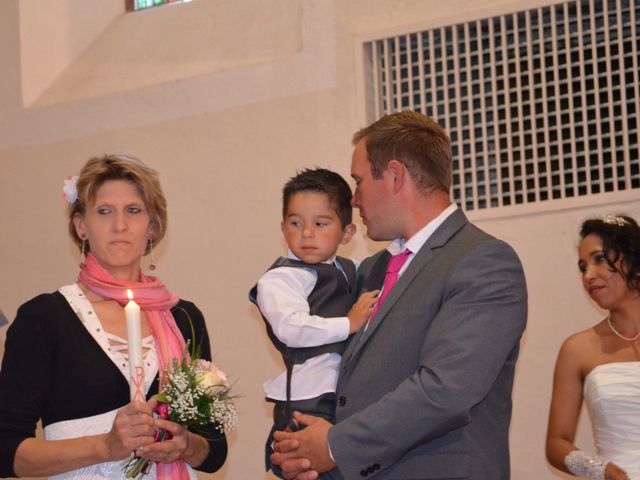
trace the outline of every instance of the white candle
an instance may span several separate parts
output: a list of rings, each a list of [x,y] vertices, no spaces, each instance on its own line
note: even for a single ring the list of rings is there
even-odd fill
[[[131,290],[127,290],[127,295],[130,300],[125,307],[125,311],[128,341],[129,377],[131,400],[145,401],[144,386],[144,370],[142,354],[141,331],[140,308],[134,300]]]

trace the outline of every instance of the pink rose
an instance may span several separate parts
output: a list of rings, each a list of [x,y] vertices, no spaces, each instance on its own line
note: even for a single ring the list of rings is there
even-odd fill
[[[197,377],[197,383],[212,394],[216,394],[219,390],[227,390],[230,386],[225,373],[220,370],[212,363],[206,360],[198,359],[196,362],[196,366],[200,371]]]

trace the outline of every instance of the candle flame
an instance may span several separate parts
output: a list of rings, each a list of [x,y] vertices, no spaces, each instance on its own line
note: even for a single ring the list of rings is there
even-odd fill
[[[127,295],[129,299],[129,300],[133,300],[133,294],[131,290],[129,289],[127,289]]]

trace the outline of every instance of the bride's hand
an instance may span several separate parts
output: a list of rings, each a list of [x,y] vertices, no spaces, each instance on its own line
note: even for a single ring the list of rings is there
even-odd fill
[[[136,401],[128,404],[119,410],[117,413],[110,432],[107,433],[105,439],[108,460],[117,460],[124,459],[135,450],[150,444],[154,442],[154,421],[151,408],[144,402]]]
[[[605,477],[604,475],[605,480],[630,480],[626,472],[610,461],[606,466],[605,471]]]

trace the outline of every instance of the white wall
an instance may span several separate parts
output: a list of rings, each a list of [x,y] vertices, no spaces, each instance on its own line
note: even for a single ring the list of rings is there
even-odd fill
[[[160,171],[169,204],[169,235],[160,247],[157,274],[178,294],[197,303],[206,315],[218,364],[238,381],[240,428],[230,436],[230,457],[224,469],[211,478],[242,479],[263,478],[263,444],[270,425],[270,410],[263,400],[260,383],[280,370],[280,360],[267,340],[262,322],[247,300],[247,292],[264,269],[285,250],[280,233],[280,188],[297,169],[316,165],[328,167],[348,176],[351,134],[365,123],[362,90],[358,83],[358,39],[416,24],[426,27],[465,17],[491,15],[547,2],[510,3],[473,1],[369,0],[205,0],[133,14],[116,14],[112,22],[94,17],[92,35],[75,31],[77,19],[69,10],[77,1],[29,2],[6,0],[0,3],[0,59],[5,68],[0,80],[0,243],[3,274],[0,279],[0,309],[11,319],[21,302],[74,280],[79,256],[67,238],[61,189],[63,178],[76,172],[88,157],[110,152],[132,152]],[[514,480],[559,478],[545,463],[543,449],[553,364],[560,342],[572,332],[588,327],[602,317],[580,290],[575,251],[579,223],[594,213],[625,211],[639,217],[640,202],[626,196],[598,196],[582,202],[547,203],[534,208],[506,210],[507,216],[472,215],[482,228],[512,243],[522,258],[529,284],[530,316],[517,373],[511,435]],[[38,32],[30,18],[44,13],[65,25],[70,46],[37,50],[30,42]],[[130,51],[122,38],[128,34],[156,39],[161,53],[145,56],[143,51]],[[188,48],[181,53],[161,45],[184,43],[184,37],[202,42],[233,39],[228,48]],[[362,258],[382,248],[360,235],[341,253]],[[591,449],[588,424],[580,428],[579,443]],[[33,74],[38,62],[49,67]],[[7,329],[0,328],[1,341]]]
[[[114,19],[121,17],[125,9],[124,2],[117,0],[49,0],[47,8],[42,8],[42,2],[38,0],[21,0],[19,7],[21,72],[24,105],[29,105],[42,94],[45,89],[76,60],[79,55],[95,40]]]

